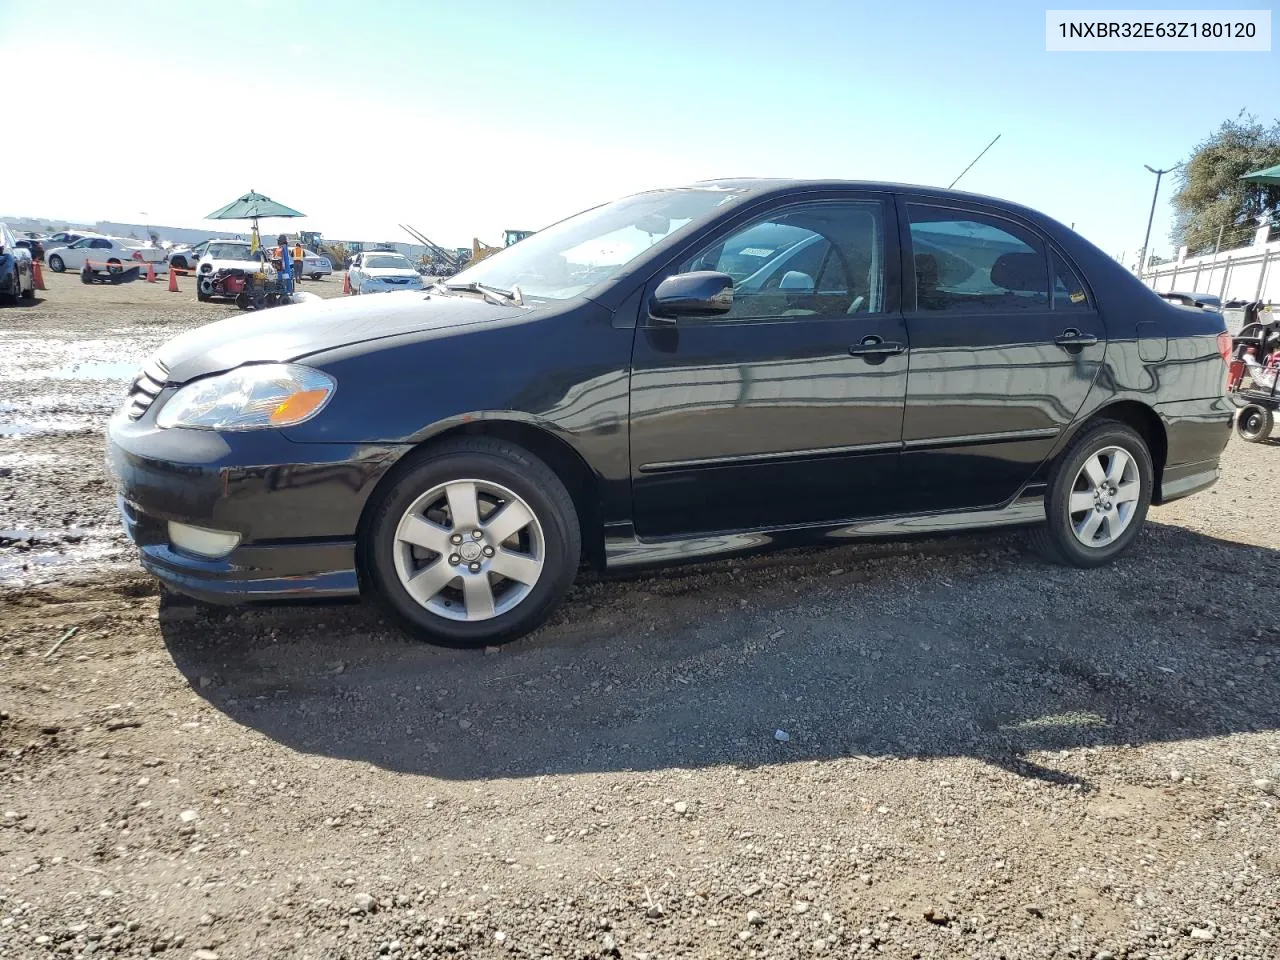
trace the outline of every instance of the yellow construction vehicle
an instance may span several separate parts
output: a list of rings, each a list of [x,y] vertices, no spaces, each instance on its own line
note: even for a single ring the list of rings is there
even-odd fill
[[[503,248],[488,245],[476,238],[473,239],[470,263],[473,264],[497,252]]]
[[[504,247],[491,246],[481,241],[477,238],[473,238],[472,253],[470,263],[475,263],[505,248],[509,247],[533,234],[536,231],[508,229],[504,231]]]

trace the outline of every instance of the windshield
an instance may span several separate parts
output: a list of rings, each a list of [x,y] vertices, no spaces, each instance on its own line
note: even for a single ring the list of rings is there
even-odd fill
[[[255,259],[250,255],[250,247],[244,244],[234,243],[213,243],[207,248],[206,255],[212,259],[241,260]]]
[[[412,265],[405,257],[398,255],[367,255],[364,260],[363,266],[367,268],[384,268],[413,269]]]
[[[709,215],[715,208],[742,196],[722,188],[709,187],[654,191],[628,197],[579,214],[536,233],[450,278],[450,287],[476,282],[508,291],[519,285],[522,296],[545,299],[571,299],[597,284],[611,279],[655,244]]]

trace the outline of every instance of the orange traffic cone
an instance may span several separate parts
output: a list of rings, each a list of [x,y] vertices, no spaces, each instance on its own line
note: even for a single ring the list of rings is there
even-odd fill
[[[146,282],[152,283],[156,283],[156,276],[155,267],[153,262],[148,261],[147,266]]]
[[[344,272],[343,295],[351,295],[351,289],[349,277],[349,272]]]
[[[178,270],[171,264],[169,268],[169,275],[168,292],[179,292],[178,281]]]
[[[43,277],[41,265],[40,261],[34,260],[32,264],[33,270],[33,275],[34,289],[42,291],[47,290]]]

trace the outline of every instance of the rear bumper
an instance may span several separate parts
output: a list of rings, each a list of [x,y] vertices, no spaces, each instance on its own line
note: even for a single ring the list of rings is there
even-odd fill
[[[295,443],[272,431],[220,434],[207,431],[155,428],[154,407],[136,423],[118,413],[108,429],[107,462],[117,487],[118,503],[125,531],[138,547],[142,566],[172,589],[205,601],[231,603],[263,599],[298,599],[352,596],[359,592],[355,558],[356,534],[360,516],[376,483],[401,453],[399,446]],[[240,544],[223,558],[211,559],[176,548],[169,538],[169,521],[239,534]]]
[[[1157,503],[1166,503],[1192,494],[1211,486],[1220,476],[1220,458],[1230,438],[1235,411],[1225,395],[1202,400],[1176,401],[1159,404],[1156,409],[1165,427],[1167,445],[1164,468],[1159,479]]]
[[[1216,459],[1164,468],[1160,486],[1160,503],[1168,503],[1206,489],[1216,483],[1220,475],[1220,461]]]

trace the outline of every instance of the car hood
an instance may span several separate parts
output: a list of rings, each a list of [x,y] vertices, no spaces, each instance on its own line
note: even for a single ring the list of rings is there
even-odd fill
[[[419,277],[421,275],[417,271],[409,268],[361,268],[361,272],[366,276],[373,279],[392,278],[404,277],[409,278]]]
[[[270,268],[269,264],[264,265],[259,260],[210,259],[206,257],[199,261],[201,266],[206,264],[211,265],[214,271],[236,269],[248,272],[256,272]]]
[[[324,350],[406,334],[436,330],[450,330],[521,315],[524,311],[512,305],[499,306],[477,297],[426,295],[417,290],[371,297],[318,300],[234,316],[184,333],[162,346],[152,359],[165,366],[168,382],[182,383],[198,377],[227,370],[245,363],[293,361]]]

